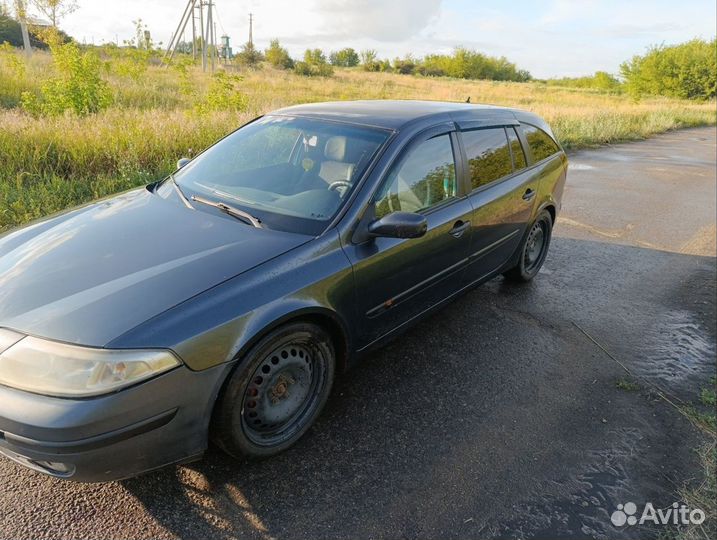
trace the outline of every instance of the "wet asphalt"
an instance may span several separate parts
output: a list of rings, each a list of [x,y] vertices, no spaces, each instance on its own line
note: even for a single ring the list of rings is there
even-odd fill
[[[259,463],[237,463],[212,449],[201,462],[174,467],[126,481],[99,485],[81,485],[58,481],[23,469],[0,457],[0,538],[260,538],[316,539],[381,538],[650,538],[662,531],[639,526],[617,529],[609,520],[618,503],[650,501],[665,508],[678,499],[676,490],[701,475],[695,450],[703,441],[702,434],[660,396],[657,389],[676,399],[693,402],[715,371],[715,199],[715,128],[673,131],[646,141],[573,153],[562,211],[546,265],[534,283],[519,287],[496,279],[471,292],[422,323],[342,377],[318,423],[298,445],[277,458]],[[615,386],[620,378],[636,382],[639,388],[628,391]]]

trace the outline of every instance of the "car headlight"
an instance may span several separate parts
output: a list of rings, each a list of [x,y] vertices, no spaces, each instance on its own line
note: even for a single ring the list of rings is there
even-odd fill
[[[180,365],[178,358],[168,350],[120,350],[91,348],[72,345],[31,337],[0,329],[0,384],[22,390],[56,397],[90,397],[112,392],[155,376]]]

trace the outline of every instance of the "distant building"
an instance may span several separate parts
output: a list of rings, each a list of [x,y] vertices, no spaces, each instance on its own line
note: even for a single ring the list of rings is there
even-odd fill
[[[27,15],[25,19],[27,24],[30,26],[41,27],[51,27],[52,23],[46,20],[42,19],[38,17]]]
[[[224,59],[229,60],[233,58],[233,54],[232,49],[230,45],[230,37],[227,35],[222,35],[220,39],[221,41],[217,48],[219,57]]]

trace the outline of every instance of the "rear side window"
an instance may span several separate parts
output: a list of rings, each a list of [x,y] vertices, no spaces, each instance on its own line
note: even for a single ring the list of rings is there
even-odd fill
[[[523,130],[534,158],[534,162],[538,162],[560,151],[559,148],[553,139],[544,131],[534,126],[527,124],[523,124]]]
[[[474,189],[484,186],[513,172],[511,157],[505,130],[501,128],[484,129],[462,132],[462,137],[468,161],[472,187]]]
[[[507,128],[508,137],[513,157],[513,162],[515,170],[521,170],[527,166],[524,151],[514,127]]]

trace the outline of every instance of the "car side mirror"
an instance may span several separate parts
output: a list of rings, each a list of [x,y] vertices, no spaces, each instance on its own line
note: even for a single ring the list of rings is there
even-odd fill
[[[393,212],[371,223],[368,227],[368,232],[370,236],[408,239],[421,237],[425,235],[427,231],[427,221],[425,216],[416,213],[404,212]]]
[[[177,161],[177,169],[180,169],[187,165],[191,160],[190,158],[183,157]]]

